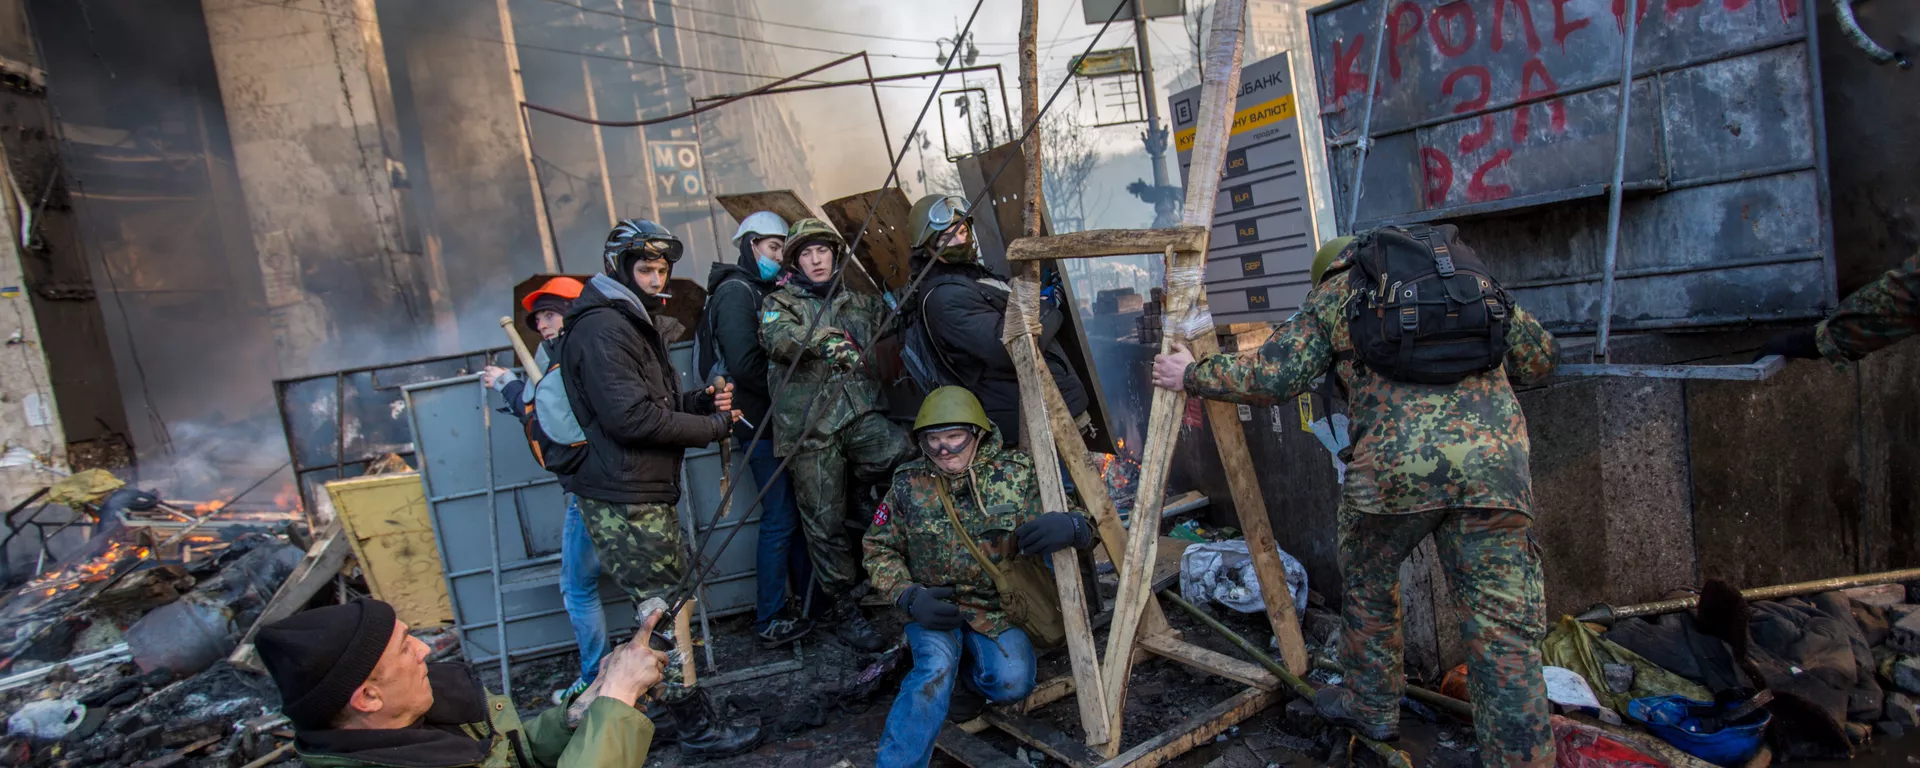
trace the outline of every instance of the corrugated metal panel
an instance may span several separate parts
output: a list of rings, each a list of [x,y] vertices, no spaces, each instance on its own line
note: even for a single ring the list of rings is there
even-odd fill
[[[571,650],[575,644],[559,590],[560,539],[567,502],[555,478],[534,461],[517,420],[493,410],[500,402],[471,375],[406,386],[403,393],[453,607],[467,659],[475,664],[499,660],[501,610],[506,615],[505,646],[511,658],[533,657]],[[752,503],[757,488],[740,457],[735,457],[736,477],[745,478],[732,503],[734,512],[707,549],[716,552],[727,526],[745,525],[723,554],[700,599],[708,617],[751,611],[755,603],[754,551],[760,515]],[[720,465],[717,446],[688,452],[679,509],[682,521],[699,520],[703,530],[710,528],[720,493]],[[633,624],[632,605],[609,579],[600,586],[609,626],[617,633]],[[685,386],[691,388],[692,344],[674,345],[671,356]],[[499,585],[497,606],[494,582],[497,562]]]
[[[1606,224],[1605,194],[1613,170],[1625,4],[1604,0],[1398,0],[1387,17],[1377,88],[1368,85],[1383,0],[1330,3],[1311,12],[1318,83],[1341,229],[1451,219],[1530,309],[1558,331],[1591,331],[1598,326]],[[1798,0],[1646,0],[1638,17],[1621,233],[1612,324],[1623,329],[1657,329],[1819,316],[1832,303],[1830,236],[1813,65],[1805,38],[1809,21]],[[1370,90],[1375,98],[1358,213],[1348,222],[1359,136]]]

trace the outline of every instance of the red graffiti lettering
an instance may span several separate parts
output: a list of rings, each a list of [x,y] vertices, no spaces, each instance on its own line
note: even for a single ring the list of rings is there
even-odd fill
[[[1481,202],[1506,198],[1512,195],[1511,187],[1503,184],[1489,185],[1485,184],[1485,176],[1492,170],[1505,164],[1512,157],[1512,150],[1503,148],[1497,151],[1491,159],[1477,168],[1472,175],[1467,188],[1467,195],[1469,202]]]
[[[1530,129],[1530,120],[1531,106],[1522,106],[1514,111],[1513,125],[1511,133],[1513,144],[1523,144]]]
[[[1357,34],[1350,51],[1343,51],[1340,40],[1336,39],[1333,45],[1335,64],[1333,76],[1334,82],[1334,102],[1339,103],[1350,93],[1357,92],[1364,93],[1368,87],[1368,78],[1357,69],[1358,59],[1364,44],[1365,34]]]
[[[1426,204],[1428,208],[1436,208],[1444,204],[1453,183],[1451,160],[1442,152],[1431,148],[1421,148],[1420,153],[1422,160]]]
[[[1541,59],[1535,58],[1529,60],[1523,65],[1521,79],[1521,98],[1526,99],[1541,96],[1551,95],[1557,92],[1557,85]],[[1556,134],[1564,134],[1566,127],[1566,118],[1565,105],[1561,100],[1555,99],[1548,103],[1551,127]],[[1524,128],[1516,127],[1516,141],[1525,134]],[[1519,122],[1524,125],[1524,110]]]
[[[1726,10],[1735,11],[1743,9],[1750,4],[1750,0],[1723,0],[1722,5]]]
[[[1491,77],[1487,67],[1476,65],[1470,65],[1458,69],[1447,75],[1442,84],[1441,88],[1443,96],[1452,96],[1457,82],[1463,78],[1470,77],[1479,80],[1479,90],[1476,96],[1463,101],[1454,108],[1453,113],[1464,113],[1484,108],[1490,99]]]
[[[1517,11],[1517,17],[1524,30],[1527,46],[1530,53],[1537,53],[1542,47],[1534,25],[1528,0],[1496,0],[1493,15],[1493,27],[1490,39],[1490,48],[1496,52],[1501,50],[1504,43],[1504,22],[1507,16],[1506,9],[1511,4]]]
[[[1799,0],[1779,0],[1779,5],[1782,22],[1789,22],[1800,14],[1800,5]]]
[[[1391,43],[1388,53],[1391,78],[1397,81],[1401,76],[1401,66],[1398,50],[1401,46],[1417,37],[1421,29],[1423,21],[1423,12],[1420,6],[1411,0],[1407,0],[1396,7],[1389,21],[1388,39]],[[1410,13],[1412,17],[1411,24],[1403,26],[1402,17]]]
[[[1472,6],[1464,1],[1436,8],[1428,17],[1428,30],[1438,50],[1445,56],[1450,58],[1462,55],[1472,47],[1477,36],[1476,22]],[[1450,31],[1459,34],[1459,40],[1447,40]]]
[[[1591,19],[1583,18],[1570,20],[1565,17],[1565,5],[1572,0],[1551,0],[1554,12],[1554,18],[1553,39],[1564,53],[1566,39],[1574,32],[1589,25]]]
[[[1612,0],[1612,13],[1616,21],[1617,28],[1623,36],[1625,32],[1625,0]],[[1635,20],[1636,26],[1644,21],[1648,8],[1648,0],[1637,0],[1636,5]]]
[[[1704,0],[1667,0],[1666,5],[1666,17],[1673,18],[1679,16],[1680,11],[1700,5]]]
[[[1463,155],[1473,153],[1484,147],[1491,142],[1494,132],[1494,122],[1491,114],[1482,114],[1479,119],[1479,125],[1474,132],[1463,135],[1458,142],[1458,149]]]

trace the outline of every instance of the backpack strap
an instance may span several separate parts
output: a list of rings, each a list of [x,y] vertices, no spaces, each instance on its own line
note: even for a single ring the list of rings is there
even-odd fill
[[[1436,240],[1437,231],[1430,227],[1422,225],[1409,230],[1409,234],[1419,241],[1431,251],[1438,274],[1443,278],[1451,278],[1455,273],[1455,265],[1448,247],[1443,240]]]

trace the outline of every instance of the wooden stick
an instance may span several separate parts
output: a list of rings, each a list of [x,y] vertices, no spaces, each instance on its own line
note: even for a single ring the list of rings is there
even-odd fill
[[[1185,402],[1184,393],[1155,388],[1151,404],[1143,465],[1131,519],[1125,568],[1119,568],[1120,586],[1116,596],[1104,670],[1109,717],[1115,724],[1116,743],[1141,613],[1152,597],[1151,584],[1168,471]],[[1183,224],[1210,227],[1220,176],[1216,170],[1223,164],[1239,82],[1244,0],[1217,0],[1214,6],[1213,35],[1206,53],[1196,138],[1192,154]],[[1172,246],[1165,249],[1169,289],[1165,295],[1165,317],[1168,323],[1186,322],[1193,307],[1205,308],[1200,276],[1205,266],[1205,253],[1179,253]],[[1162,353],[1168,351],[1178,329],[1170,327],[1163,336]],[[1197,334],[1211,340],[1210,327]]]
[[[538,384],[543,375],[535,359],[526,346],[522,337],[513,326],[512,317],[502,317],[499,323],[509,338],[516,356],[525,371],[530,384]]]
[[[1205,226],[1182,226],[1177,228],[1136,230],[1091,230],[1047,236],[1027,236],[1010,243],[1007,250],[1007,261],[1014,262],[1160,253],[1170,246],[1180,253],[1204,253],[1211,231]]]
[[[293,748],[292,742],[288,742],[259,758],[242,766],[242,768],[262,768],[279,760]]]
[[[275,592],[228,659],[233,665],[262,672],[252,641],[260,627],[283,619],[295,613],[317,594],[339,571],[352,551],[340,518],[337,514],[297,566],[292,574]]]
[[[1217,705],[1101,764],[1100,768],[1154,768],[1165,764],[1279,701],[1280,692],[1249,688]],[[1408,764],[1402,763],[1403,768],[1412,768]]]
[[[1028,262],[1015,267],[1002,338],[1013,361],[1020,392],[1023,432],[1033,459],[1044,512],[1064,512],[1069,508],[1063,485],[1058,452],[1042,386],[1053,382],[1040,354],[1033,330],[1040,325],[1040,265]],[[1087,613],[1077,558],[1072,550],[1062,549],[1050,555],[1061,605],[1076,694],[1087,744],[1098,746],[1112,742],[1104,704],[1097,651]],[[1023,0],[1020,43],[1020,72],[1023,107],[1029,120],[1036,120],[1039,113],[1037,71],[1038,0]],[[1023,198],[1024,231],[1029,236],[1039,235],[1042,227],[1041,194],[1043,168],[1039,126],[1035,125],[1023,146],[1027,166]],[[1070,440],[1078,442],[1078,431],[1069,431]],[[1083,444],[1078,451],[1084,458]]]
[[[682,672],[684,685],[690,688],[696,684],[696,667],[691,638],[691,616],[697,601],[697,597],[689,597],[683,604],[680,611],[675,615],[673,624],[676,649],[681,656]]]

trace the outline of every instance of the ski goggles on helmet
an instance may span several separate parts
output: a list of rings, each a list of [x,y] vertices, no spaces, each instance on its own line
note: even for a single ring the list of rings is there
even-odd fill
[[[935,202],[927,213],[926,230],[921,233],[923,240],[945,231],[967,219],[969,212],[966,199],[956,196],[946,196]]]
[[[680,259],[683,251],[683,244],[676,240],[660,239],[650,239],[631,245],[626,249],[625,254],[632,255],[639,259],[647,261],[666,260],[669,264],[676,263]]]
[[[970,425],[953,425],[941,427],[933,427],[919,432],[918,439],[921,449],[928,457],[941,457],[964,453],[977,439],[977,428]]]

